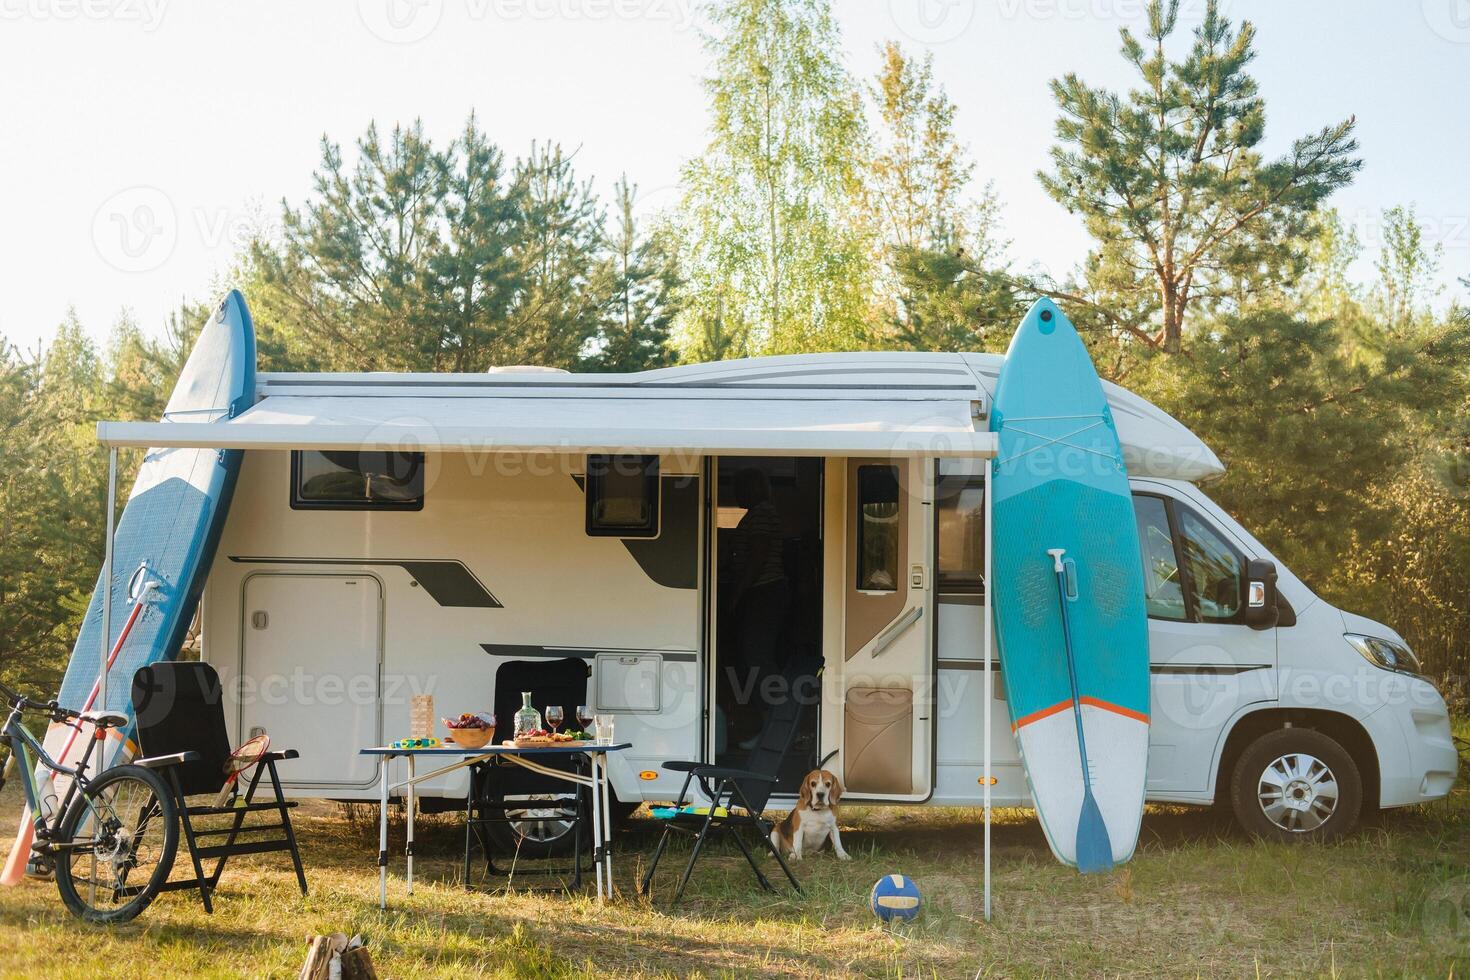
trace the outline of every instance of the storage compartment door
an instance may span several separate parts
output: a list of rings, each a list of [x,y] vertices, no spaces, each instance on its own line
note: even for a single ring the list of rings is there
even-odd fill
[[[373,784],[376,774],[375,760],[358,754],[361,748],[381,744],[381,683],[383,596],[381,583],[371,575],[262,574],[250,575],[243,587],[240,731],[247,737],[258,727],[270,736],[273,748],[298,750],[300,757],[278,766],[285,787],[300,789],[365,788]]]
[[[844,785],[847,792],[859,795],[907,795],[913,793],[914,783],[911,762],[913,754],[913,696],[910,690],[899,688],[855,687],[848,689],[844,715]]]

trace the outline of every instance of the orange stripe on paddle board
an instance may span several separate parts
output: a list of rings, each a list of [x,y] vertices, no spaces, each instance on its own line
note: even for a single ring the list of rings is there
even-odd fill
[[[1131,719],[1139,721],[1145,724],[1149,724],[1149,715],[1129,708],[1089,696],[1083,696],[1080,700],[1084,704],[1115,713]]]
[[[1129,708],[1089,696],[1083,696],[1080,700],[1082,704],[1112,712],[1146,724],[1150,723],[1148,715]],[[1017,731],[1022,727],[1044,719],[1072,707],[1073,702],[1070,698],[1056,704],[1024,716],[1013,724],[1013,731]]]
[[[1072,708],[1073,700],[1069,698],[1056,704],[1024,716],[1013,723],[1013,731],[1017,731],[1022,727],[1044,719],[1060,712]]]

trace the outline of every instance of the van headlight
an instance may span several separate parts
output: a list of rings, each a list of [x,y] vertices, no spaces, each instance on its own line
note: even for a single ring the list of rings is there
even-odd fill
[[[1344,637],[1364,658],[1374,665],[1383,669],[1413,674],[1418,676],[1423,674],[1422,666],[1416,655],[1403,643],[1366,635],[1347,632]]]

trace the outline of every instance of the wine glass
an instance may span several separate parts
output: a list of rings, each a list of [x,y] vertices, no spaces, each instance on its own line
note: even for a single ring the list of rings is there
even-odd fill
[[[564,711],[562,706],[549,705],[546,709],[546,720],[554,733],[559,733],[559,729],[564,720]]]
[[[582,731],[589,734],[588,730],[595,720],[595,714],[591,706],[583,704],[577,707],[576,712],[576,716],[581,726]]]

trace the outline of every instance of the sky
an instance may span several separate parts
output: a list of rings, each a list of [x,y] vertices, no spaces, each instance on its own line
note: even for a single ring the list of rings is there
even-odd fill
[[[704,146],[707,125],[700,79],[706,70],[697,0],[251,0],[246,4],[171,0],[0,0],[0,336],[31,350],[74,308],[88,331],[103,338],[124,309],[152,333],[182,298],[207,299],[253,229],[277,223],[283,198],[297,205],[308,197],[323,135],[348,147],[373,119],[384,125],[420,118],[435,142],[452,140],[471,111],[509,155],[523,154],[534,140],[553,140],[576,152],[576,169],[606,195],[622,173],[639,185],[639,207],[648,213],[675,202],[679,166]],[[1268,103],[1267,153],[1280,153],[1295,137],[1355,114],[1365,167],[1355,183],[1332,199],[1372,254],[1381,239],[1379,211],[1394,204],[1414,204],[1432,242],[1443,247],[1440,302],[1467,291],[1454,283],[1470,271],[1470,0],[1224,0],[1228,15],[1258,27],[1255,73]],[[958,106],[957,133],[974,157],[978,180],[994,182],[1014,263],[1063,275],[1083,259],[1090,244],[1080,222],[1043,194],[1034,173],[1046,165],[1055,113],[1047,82],[1070,70],[1092,83],[1123,89],[1133,83],[1119,54],[1118,28],[1142,25],[1144,0],[837,0],[836,11],[851,72],[865,78],[878,68],[877,46],[890,38],[934,57],[935,74]],[[1206,0],[1182,0],[1185,25],[1198,21]]]

